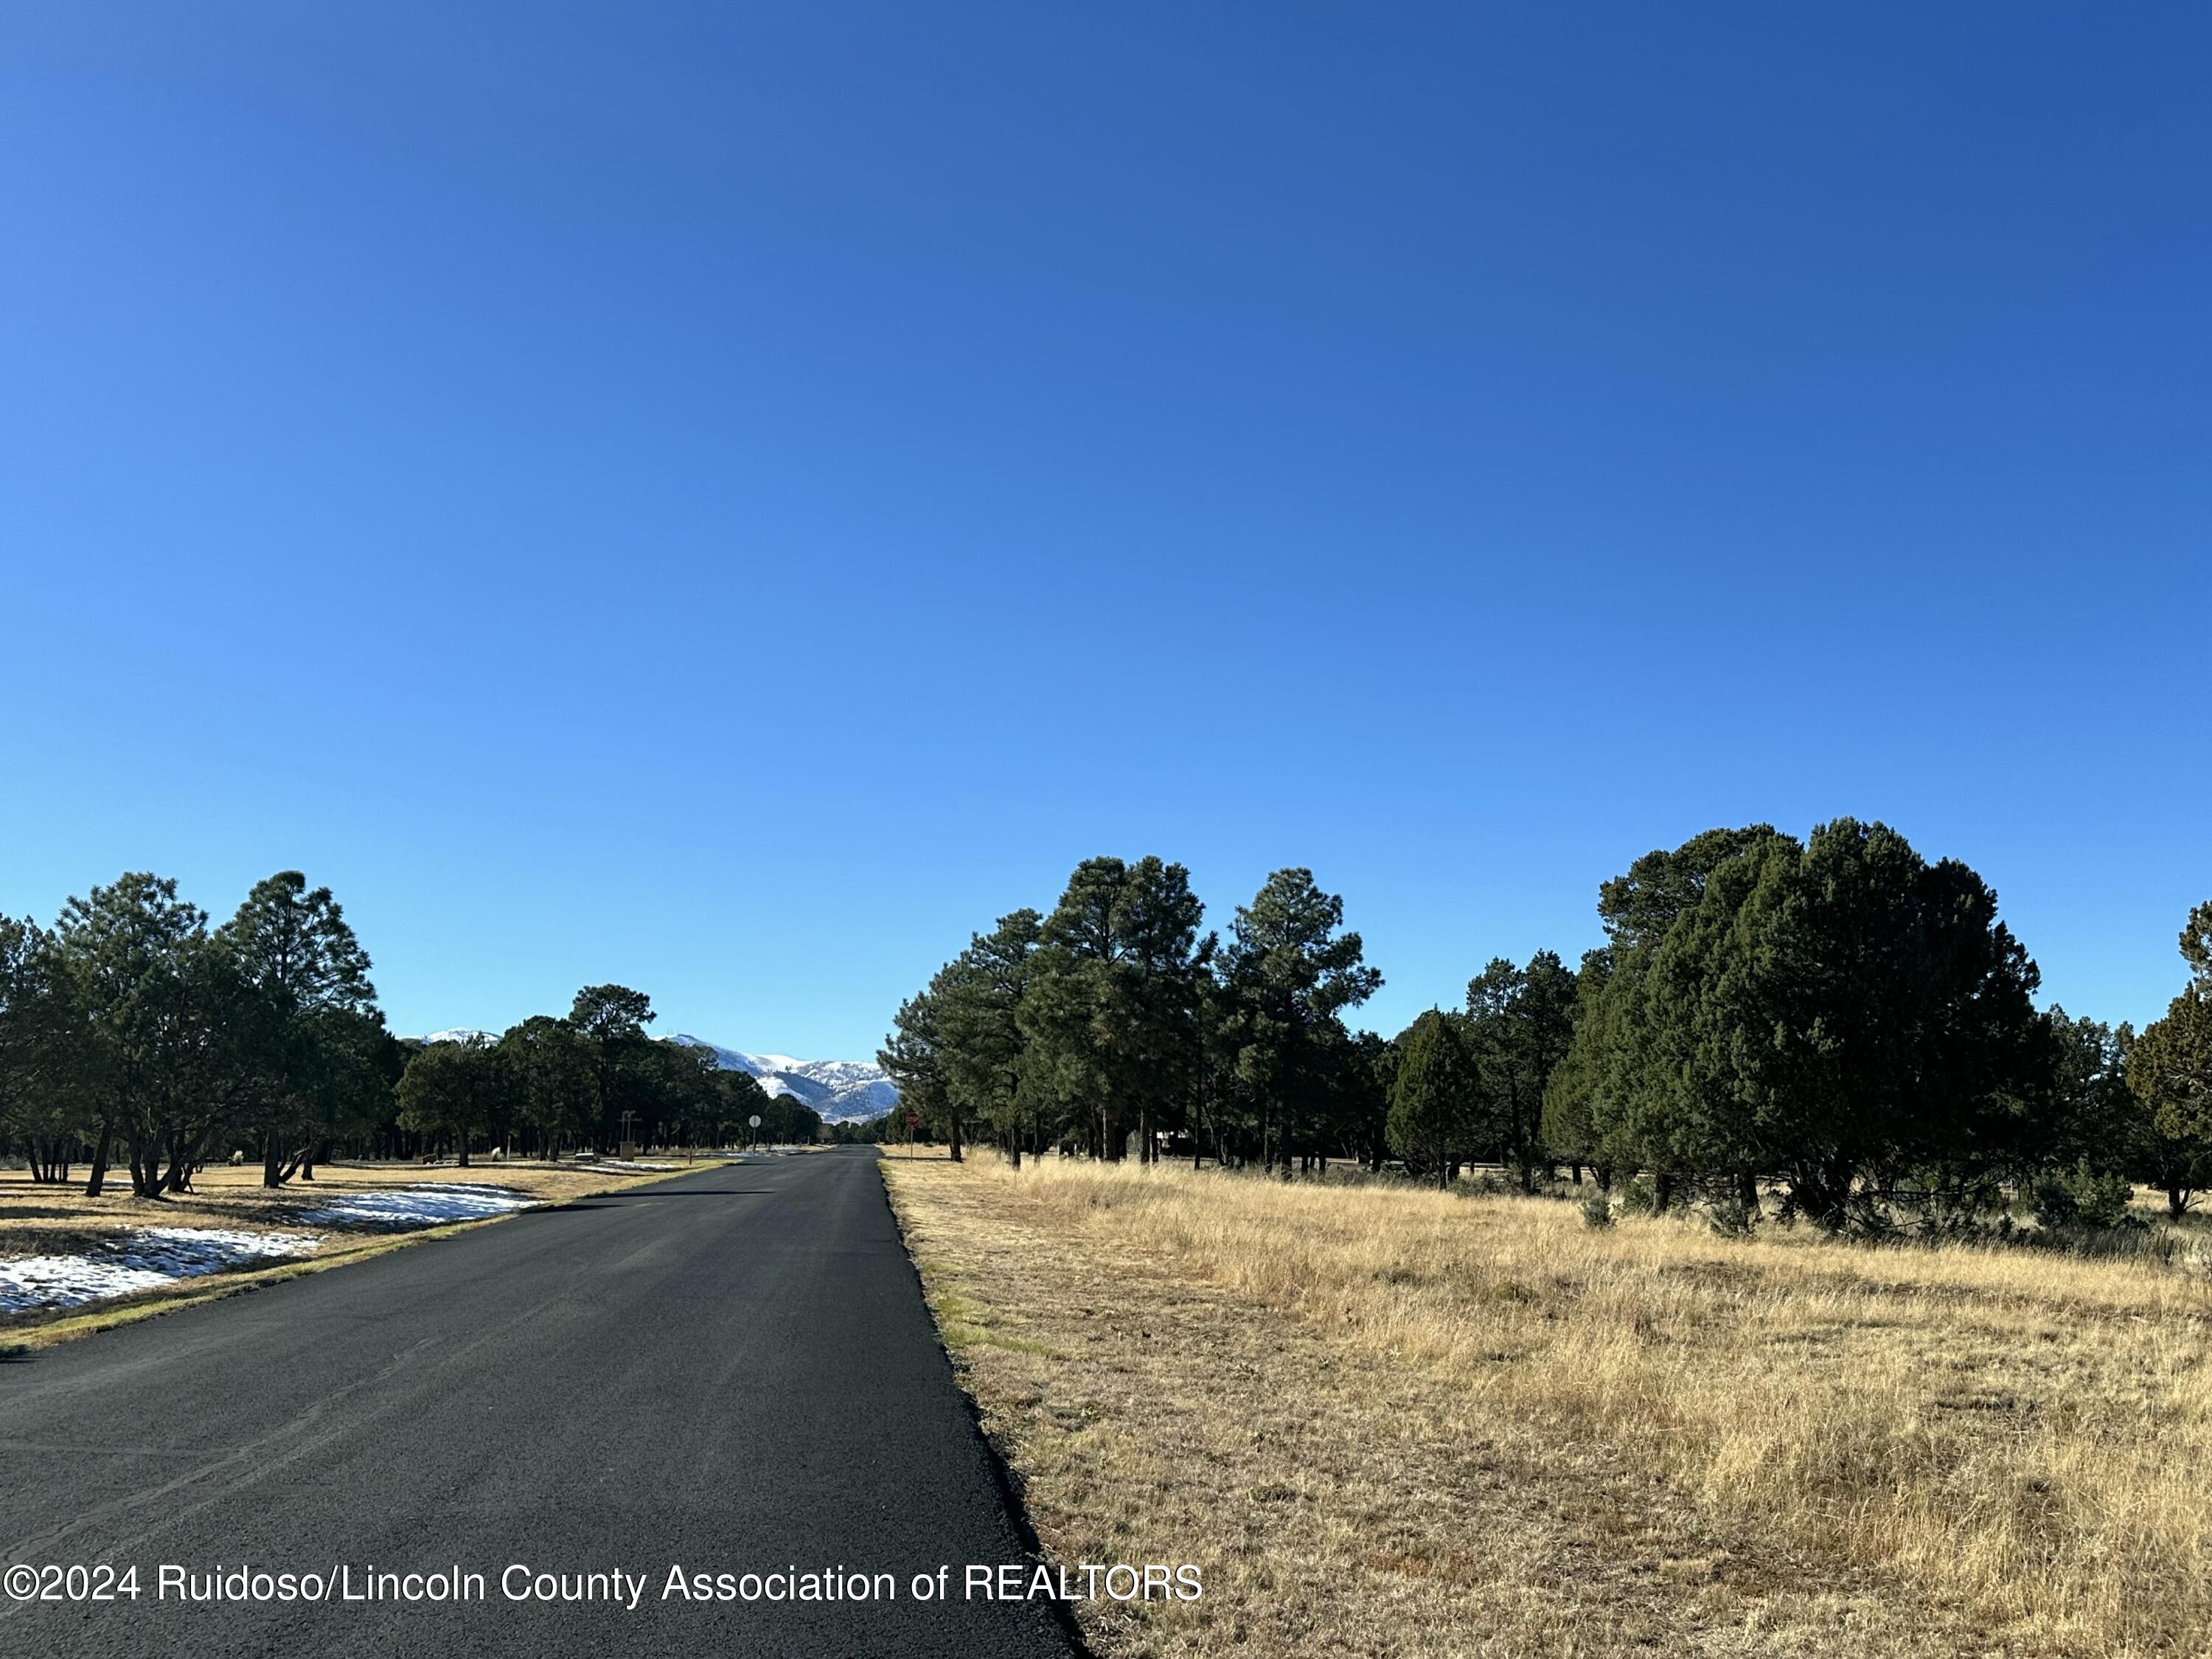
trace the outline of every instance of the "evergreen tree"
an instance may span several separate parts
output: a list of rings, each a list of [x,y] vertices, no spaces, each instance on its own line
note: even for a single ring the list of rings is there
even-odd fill
[[[648,1145],[692,1146],[719,1139],[726,1094],[716,1082],[721,1070],[711,1048],[672,1040],[647,1042],[634,1061],[633,1098],[647,1131],[641,1137]]]
[[[460,1166],[468,1166],[472,1142],[493,1132],[503,1121],[513,1102],[513,1079],[498,1047],[480,1037],[464,1041],[434,1042],[419,1050],[409,1060],[396,1089],[399,1125],[411,1133],[453,1146]]]
[[[963,1125],[972,1119],[989,1126],[1018,1168],[1026,1142],[1034,1146],[1039,1127],[1027,1113],[1019,1085],[1025,1042],[1020,1023],[1021,1007],[1029,990],[1042,925],[1037,911],[1024,908],[1000,919],[991,933],[973,935],[969,946],[933,980],[929,994],[943,1036],[944,1116],[952,1158],[959,1159]]]
[[[1390,1148],[1387,1123],[1401,1057],[1399,1046],[1372,1031],[1362,1030],[1351,1038],[1349,1063],[1340,1069],[1340,1103],[1335,1115],[1342,1131],[1344,1150],[1370,1170],[1379,1173],[1384,1167]]]
[[[620,985],[607,984],[580,988],[573,1001],[568,1021],[591,1047],[598,1103],[599,1134],[605,1145],[622,1138],[622,1113],[631,1113],[634,1131],[641,1133],[653,1103],[636,1087],[636,1075],[648,1044],[643,1028],[656,1018],[647,994]]]
[[[749,1144],[757,1139],[775,1143],[811,1141],[819,1117],[790,1097],[771,1097],[756,1077],[740,1069],[716,1069],[712,1078],[719,1099],[719,1117],[732,1136]],[[763,1119],[757,1134],[750,1121],[755,1115]]]
[[[23,1146],[33,1182],[65,1182],[75,1150],[87,1136],[89,1105],[80,1017],[52,935],[28,921],[0,917],[0,1135]]]
[[[1433,1176],[1439,1188],[1448,1187],[1452,1169],[1465,1151],[1475,1077],[1453,1019],[1433,1009],[1419,1017],[1398,1042],[1399,1057],[1391,1088],[1388,1127],[1389,1143],[1407,1164],[1409,1173]]]
[[[1601,1189],[1610,1186],[1611,1163],[1599,1125],[1598,1080],[1623,1041],[1616,1030],[1605,1029],[1605,1023],[1622,1018],[1622,998],[1608,994],[1613,955],[1609,946],[1585,951],[1576,975],[1575,994],[1566,1043],[1547,1077],[1542,1102],[1541,1139],[1551,1155],[1570,1162],[1577,1186],[1584,1166],[1590,1166]]]
[[[1612,936],[1602,991],[1583,1020],[1553,1109],[1563,1124],[1581,1107],[1601,1155],[1658,1170],[1662,1185],[1687,1174],[1755,1208],[1758,1175],[1774,1172],[1788,1182],[1790,1206],[1831,1225],[1842,1224],[1859,1195],[1967,1197],[2015,1154],[2022,1128],[2051,1086],[2050,1033],[2032,1006],[2036,969],[1996,915],[1996,896],[1963,864],[1925,862],[1894,830],[1845,819],[1819,826],[1803,846],[1763,826],[1702,836],[1672,854],[1653,854],[1602,890],[1601,910]]]
[[[899,1090],[900,1105],[933,1123],[945,1122],[958,1158],[958,1133],[954,1126],[946,1080],[937,991],[945,969],[930,987],[902,1004],[895,1018],[894,1029],[878,1052],[877,1062]]]
[[[1132,864],[1103,856],[1079,864],[1054,910],[1041,922],[1017,1016],[1024,1047],[1015,1097],[1018,1111],[1059,1118],[1082,1135],[1094,1156],[1119,1158],[1132,1128],[1138,1133],[1143,1157],[1151,1157],[1154,1127],[1190,1089],[1200,1066],[1199,981],[1205,962],[1196,933],[1203,908],[1189,890],[1187,870],[1151,856]]]
[[[83,1060],[96,1104],[96,1138],[86,1193],[102,1192],[114,1143],[119,1139],[127,1152],[134,1195],[161,1198],[167,1175],[223,1115],[222,1085],[238,1073],[228,1061],[239,1046],[240,988],[209,943],[204,912],[178,896],[175,880],[134,872],[64,905],[55,930],[59,959],[85,1013]]]
[[[1497,957],[1468,986],[1467,1045],[1479,1082],[1475,1144],[1514,1172],[1524,1190],[1534,1190],[1536,1177],[1552,1164],[1541,1132],[1545,1087],[1571,1045],[1576,1010],[1576,976],[1553,951],[1537,952],[1524,969]]]
[[[592,1044],[568,1020],[541,1015],[530,1017],[510,1029],[500,1038],[499,1048],[506,1064],[519,1118],[536,1133],[543,1153],[549,1160],[556,1159],[562,1146],[590,1133],[598,1121],[599,1094],[596,1054]]]
[[[2051,1039],[2051,1085],[2045,1099],[2024,1116],[2014,1144],[2015,1180],[2025,1185],[2040,1173],[2087,1164],[2100,1174],[2131,1172],[2144,1163],[2148,1113],[2126,1085],[2125,1065],[2135,1036],[2126,1024],[2116,1028],[2087,1018],[2075,1018],[2055,1004],[2044,1017]]]
[[[2162,1164],[2170,1212],[2181,1214],[2212,1167],[2212,902],[2195,907],[2181,935],[2180,948],[2192,975],[2191,981],[2170,1004],[2165,1016],[2145,1029],[2127,1054],[2124,1069],[2127,1085],[2151,1114],[2151,1155]]]
[[[2179,937],[2179,950],[2191,969],[2194,986],[2212,993],[2212,899],[2193,907]]]
[[[309,890],[301,872],[283,872],[256,884],[234,916],[213,935],[243,990],[255,998],[252,1051],[243,1059],[252,1075],[239,1089],[242,1121],[260,1139],[264,1185],[277,1188],[312,1163],[317,1146],[381,1109],[381,1090],[374,1060],[383,1026],[368,977],[369,961],[328,888]]]
[[[1372,995],[1382,984],[1381,973],[1364,963],[1364,946],[1358,933],[1342,933],[1343,902],[1319,890],[1310,870],[1291,867],[1273,873],[1250,904],[1237,910],[1221,959],[1223,1020],[1218,1039],[1231,1055],[1231,1078],[1256,1139],[1263,1165],[1292,1174],[1295,1157],[1326,1149],[1332,1108],[1346,1098],[1343,1073],[1357,1062],[1341,1015]]]

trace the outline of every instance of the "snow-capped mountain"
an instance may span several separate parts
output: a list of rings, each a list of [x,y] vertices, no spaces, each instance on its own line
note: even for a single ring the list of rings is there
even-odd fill
[[[497,1042],[498,1034],[469,1028],[448,1028],[418,1036],[403,1037],[401,1041],[418,1043],[425,1046],[445,1042],[465,1042],[474,1041]]]
[[[772,1094],[793,1096],[818,1113],[826,1122],[863,1121],[881,1115],[898,1105],[899,1090],[879,1067],[871,1063],[848,1060],[808,1060],[780,1054],[757,1054],[735,1050],[688,1034],[676,1034],[668,1040],[711,1050],[721,1068],[749,1072]]]

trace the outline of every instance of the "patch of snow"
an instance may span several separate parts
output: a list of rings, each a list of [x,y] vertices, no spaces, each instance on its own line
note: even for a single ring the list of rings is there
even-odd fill
[[[535,1200],[507,1188],[494,1186],[453,1182],[386,1191],[349,1194],[335,1203],[301,1214],[303,1221],[363,1224],[401,1227],[431,1225],[499,1216],[531,1206]]]
[[[59,1308],[155,1288],[258,1260],[280,1259],[306,1253],[320,1241],[318,1237],[216,1229],[162,1227],[138,1229],[83,1254],[0,1260],[0,1314]]]
[[[639,1172],[659,1172],[679,1170],[690,1166],[677,1163],[639,1162],[610,1158],[600,1160],[592,1167]]]

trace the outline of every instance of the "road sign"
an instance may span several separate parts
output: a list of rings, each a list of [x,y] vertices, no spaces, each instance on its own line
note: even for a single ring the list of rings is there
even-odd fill
[[[910,1109],[905,1115],[905,1121],[909,1129],[919,1126],[920,1120],[917,1113]]]
[[[763,1120],[759,1115],[753,1115],[749,1119],[749,1123],[750,1127],[757,1128],[760,1127]]]

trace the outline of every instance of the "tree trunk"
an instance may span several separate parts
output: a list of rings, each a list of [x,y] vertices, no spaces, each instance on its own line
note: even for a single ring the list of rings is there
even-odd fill
[[[161,1200],[161,1155],[160,1147],[134,1136],[130,1146],[130,1166],[134,1196],[152,1200]]]
[[[88,1197],[100,1196],[103,1193],[112,1142],[112,1122],[103,1118],[89,1170],[85,1195]]]
[[[170,1151],[168,1166],[162,1182],[163,1190],[172,1193],[187,1193],[191,1187],[191,1167],[198,1147],[189,1146],[181,1135],[173,1140]]]

